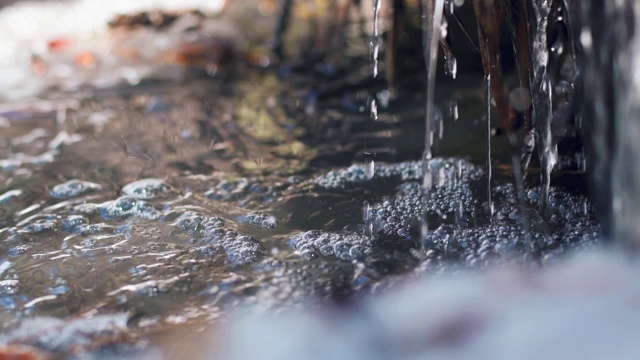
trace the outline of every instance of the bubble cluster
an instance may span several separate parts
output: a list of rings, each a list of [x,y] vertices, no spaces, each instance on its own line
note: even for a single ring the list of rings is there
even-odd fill
[[[160,179],[143,179],[141,180],[135,181],[124,186],[122,190],[123,194],[127,196],[139,199],[152,199],[156,197],[161,193],[165,192],[170,188],[165,181]]]
[[[357,233],[346,232],[330,233],[326,233],[315,230],[311,230],[294,236],[290,239],[289,243],[295,252],[308,259],[316,258],[320,255],[334,257],[346,261],[361,260],[372,253],[372,247],[373,239],[369,236]]]
[[[80,215],[69,215],[63,220],[63,224],[64,230],[68,232],[72,232],[78,227],[82,225],[84,225],[88,223],[88,219],[84,216]]]
[[[207,216],[191,211],[187,211],[177,218],[173,225],[191,235],[203,234],[214,228],[219,228],[224,226],[224,221],[220,218],[216,216]]]
[[[115,227],[104,223],[97,223],[95,224],[84,224],[77,226],[73,228],[72,233],[79,235],[92,235],[105,232],[107,231],[111,231],[115,229]]]
[[[387,235],[395,235],[405,238],[411,238],[422,221],[423,214],[431,215],[435,214],[441,217],[453,216],[457,213],[467,214],[473,212],[477,202],[474,198],[469,184],[461,184],[453,186],[434,187],[425,193],[421,184],[416,182],[408,182],[400,185],[396,196],[386,198],[380,203],[375,204],[370,208],[368,217],[372,222],[376,231],[380,231]]]
[[[256,282],[256,290],[255,295],[245,300],[247,304],[252,305],[264,310],[273,310],[282,309],[283,305],[290,307],[299,307],[305,309],[323,304],[325,299],[333,297],[351,289],[354,273],[354,266],[351,262],[337,261],[328,262],[320,261],[309,261],[297,258],[285,261],[270,259],[266,259],[257,266],[262,271],[257,275],[261,280]]]
[[[502,261],[508,258],[531,257],[532,251],[531,244],[524,243],[525,235],[522,229],[516,225],[488,225],[476,228],[467,229],[458,227],[454,225],[442,225],[436,229],[429,232],[423,240],[426,251],[423,266],[442,266],[446,263],[454,263],[459,266],[483,267],[493,262]],[[539,239],[531,239],[535,241]]]
[[[144,219],[154,220],[160,218],[160,213],[157,209],[147,202],[130,197],[123,196],[115,200],[108,201],[100,205],[99,210],[102,217],[107,220],[131,217],[131,216]]]
[[[540,215],[536,209],[538,193],[537,189],[527,189],[526,198],[529,203],[524,212],[518,207],[513,184],[498,186],[494,190],[496,211],[490,224],[472,228],[466,228],[455,225],[442,225],[435,230],[429,232],[423,240],[426,251],[423,267],[441,266],[445,263],[455,263],[459,266],[482,267],[498,262],[518,262],[522,264],[543,263],[553,261],[571,249],[593,246],[598,240],[599,226],[594,216],[592,207],[583,196],[575,195],[551,188],[549,213],[545,216]],[[526,217],[527,231],[523,227],[522,216]]]
[[[225,224],[224,220],[216,216],[205,215],[194,211],[187,211],[179,216],[171,225],[196,238],[192,241],[201,241],[210,244],[206,252],[222,250],[233,265],[241,265],[251,263],[258,260],[263,249],[260,243],[253,237],[238,232],[232,229],[224,228]]]
[[[374,179],[398,178],[403,181],[416,180],[421,180],[423,176],[423,166],[421,161],[409,161],[400,163],[388,164],[376,164],[375,170],[375,174],[371,177],[366,164],[355,164],[347,168],[332,170],[315,178],[314,183],[321,187],[328,189],[342,189],[346,188],[350,185],[355,185],[364,183]],[[439,176],[438,182],[453,183],[457,181],[464,182],[481,179],[482,175],[482,170],[468,161],[457,158],[437,158],[430,161],[430,166],[432,169],[432,176]]]
[[[580,228],[597,226],[597,221],[595,215],[595,209],[585,196],[573,194],[552,187],[549,191],[549,202],[545,221],[557,228]],[[518,219],[520,210],[518,209],[516,193],[513,185],[509,184],[497,186],[494,190],[494,195],[497,200],[496,211],[495,216],[497,220]],[[535,211],[540,195],[538,188],[530,188],[525,190],[525,200],[527,203],[527,215],[535,220],[542,218]]]
[[[262,247],[258,241],[253,237],[241,234],[234,230],[222,228],[216,228],[208,231],[203,240],[216,246],[223,248],[229,260],[235,265],[241,265],[251,263],[257,261],[262,251]]]
[[[53,197],[63,199],[71,198],[76,197],[92,192],[99,191],[102,187],[98,184],[90,182],[77,180],[74,179],[64,183],[60,184],[54,186],[50,192]]]
[[[59,222],[60,218],[56,215],[48,215],[37,215],[24,220],[20,222],[17,226],[17,233],[30,234],[36,234],[40,233],[57,231],[59,227]]]
[[[15,294],[18,292],[19,286],[19,281],[17,280],[1,280],[0,283],[0,295],[10,295]]]
[[[277,218],[270,214],[259,212],[253,212],[246,215],[239,217],[239,221],[259,226],[264,228],[271,229],[275,228],[278,224]]]

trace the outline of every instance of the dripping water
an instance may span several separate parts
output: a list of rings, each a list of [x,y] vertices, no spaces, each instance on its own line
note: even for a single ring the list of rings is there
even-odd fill
[[[428,173],[428,168],[427,163],[432,157],[433,129],[434,96],[435,80],[435,74],[437,62],[437,55],[444,0],[423,0],[421,4],[422,18],[423,47],[426,73],[426,92],[425,119],[426,123],[425,148],[423,158],[423,172]]]
[[[375,173],[375,164],[374,159],[370,156],[368,156],[365,160],[364,168],[365,174],[368,179],[372,179],[374,177]]]
[[[373,98],[370,103],[370,109],[371,119],[375,121],[379,120],[378,119],[378,114],[377,103],[375,98]]]
[[[382,41],[379,30],[379,16],[380,10],[381,0],[375,0],[374,4],[373,13],[373,34],[372,38],[370,42],[370,56],[372,63],[372,74],[375,79],[378,74],[378,59],[380,46]]]
[[[379,28],[379,24],[380,20],[379,17],[381,2],[381,0],[375,0],[374,4],[373,13],[373,35],[370,42],[370,49],[371,71],[372,75],[374,79],[378,76],[378,64],[379,52],[382,41]],[[371,117],[374,121],[378,121],[378,112],[377,107],[376,96],[374,96],[371,101],[370,106],[370,111]]]
[[[454,79],[456,78],[457,74],[457,61],[451,50],[451,47],[448,41],[448,25],[447,18],[443,17],[441,21],[440,30],[440,37],[442,40],[444,60],[444,68],[445,74]],[[450,16],[453,14],[453,10],[447,10],[447,15]]]
[[[493,215],[493,207],[491,189],[492,170],[491,157],[491,82],[491,78],[490,74],[486,74],[484,78],[484,87],[485,113],[484,115],[486,123],[486,130],[485,134],[486,138],[485,150],[486,162],[486,178],[487,183],[486,187],[487,195],[487,211],[489,216]]]
[[[423,169],[423,188],[426,193],[432,186],[432,177],[430,163],[432,156],[433,132],[434,104],[434,95],[439,37],[441,34],[441,25],[444,0],[421,0],[422,31],[424,56],[426,76],[425,91],[425,148],[422,161]],[[422,217],[421,238],[423,240],[427,238],[428,232],[428,220],[425,212]],[[426,196],[423,196],[421,201],[426,202]],[[426,203],[424,207],[426,209]]]

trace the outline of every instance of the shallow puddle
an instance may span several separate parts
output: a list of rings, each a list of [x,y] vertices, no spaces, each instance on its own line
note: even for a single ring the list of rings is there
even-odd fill
[[[175,331],[198,328],[225,318],[231,309],[276,310],[291,307],[309,308],[386,290],[406,277],[515,263],[534,269],[560,258],[567,250],[594,246],[599,228],[572,157],[555,174],[548,213],[544,218],[535,210],[540,195],[536,183],[526,183],[526,214],[520,213],[512,185],[506,143],[498,136],[494,142],[494,216],[485,213],[484,130],[481,83],[465,78],[438,86],[435,120],[442,131],[433,143],[435,158],[430,162],[433,188],[423,197],[421,157],[424,139],[423,92],[419,79],[404,81],[397,100],[377,105],[377,121],[370,117],[371,98],[384,86],[384,80],[369,80],[367,57],[327,71],[321,62],[310,68],[262,68],[241,63],[212,77],[205,71],[194,71],[176,79],[144,79],[135,85],[43,92],[41,100],[12,100],[1,103],[0,181],[0,344],[27,344],[61,356],[116,357],[159,346]]]

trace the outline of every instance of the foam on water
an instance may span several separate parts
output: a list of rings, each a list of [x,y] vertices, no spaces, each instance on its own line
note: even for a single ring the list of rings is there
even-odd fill
[[[103,188],[98,184],[90,182],[77,180],[74,179],[64,183],[54,186],[51,191],[51,196],[62,199],[72,198],[84,195],[88,193],[97,191]]]

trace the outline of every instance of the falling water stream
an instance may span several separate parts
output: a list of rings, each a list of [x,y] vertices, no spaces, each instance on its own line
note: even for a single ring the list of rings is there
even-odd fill
[[[423,46],[426,76],[425,83],[425,122],[426,126],[425,135],[425,149],[423,155],[424,186],[426,190],[431,187],[431,177],[429,163],[433,155],[432,150],[434,132],[433,129],[434,104],[434,98],[438,52],[438,45],[440,38],[440,28],[442,20],[442,16],[444,0],[423,0],[421,3],[422,15],[422,24]]]
[[[551,82],[547,70],[549,58],[549,52],[547,42],[547,27],[552,1],[548,0],[536,0],[532,2],[534,12],[532,57],[533,68],[531,85],[532,89],[532,114],[535,124],[536,136],[538,144],[538,150],[541,167],[541,192],[539,202],[540,211],[544,213],[548,207],[551,173],[557,161],[557,147],[552,137],[551,128],[553,115],[552,108],[552,93]]]
[[[376,78],[378,75],[378,60],[380,47],[382,40],[380,33],[380,12],[381,0],[375,0],[374,4],[373,13],[373,34],[372,39],[370,45],[370,52],[372,72],[373,77]]]

